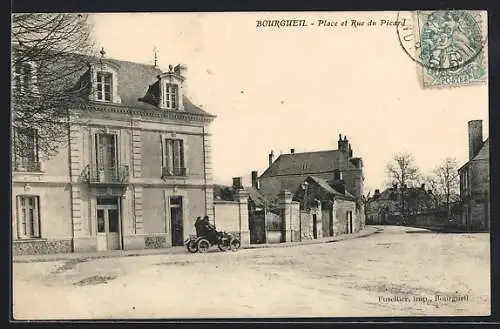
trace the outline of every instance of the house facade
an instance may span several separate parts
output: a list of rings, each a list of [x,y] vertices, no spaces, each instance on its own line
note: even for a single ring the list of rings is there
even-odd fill
[[[468,122],[469,156],[469,160],[458,170],[460,178],[460,197],[462,206],[461,223],[468,231],[489,231],[490,227],[490,174],[489,151],[489,138],[483,141],[483,129],[481,120],[473,120]]]
[[[76,77],[77,84],[88,87],[83,94],[84,102],[68,109],[69,125],[66,143],[59,144],[57,154],[45,160],[37,153],[37,131],[14,130],[14,139],[28,140],[29,151],[13,156],[12,197],[12,220],[13,254],[101,251],[100,250],[157,248],[182,245],[184,239],[194,231],[194,221],[197,216],[212,215],[213,203],[210,123],[216,118],[193,104],[187,96],[185,85],[185,67],[178,65],[164,72],[155,66],[104,58],[91,60],[86,71]]]

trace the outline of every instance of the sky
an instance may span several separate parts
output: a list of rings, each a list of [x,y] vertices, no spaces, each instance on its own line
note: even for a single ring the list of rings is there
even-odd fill
[[[233,177],[241,176],[245,185],[250,184],[250,172],[257,169],[260,175],[268,166],[268,154],[272,149],[276,155],[290,151],[303,152],[336,149],[339,132],[350,140],[354,155],[363,159],[366,191],[383,187],[386,182],[385,166],[396,152],[410,152],[422,173],[429,172],[446,157],[455,157],[461,166],[468,160],[468,142],[467,121],[476,119],[483,120],[483,137],[488,137],[488,89],[486,84],[433,89],[423,88],[418,73],[421,67],[410,58],[401,46],[395,26],[349,27],[316,26],[279,28],[257,27],[256,20],[275,19],[304,19],[308,22],[322,20],[331,22],[349,20],[367,21],[396,20],[397,12],[340,12],[248,13],[145,13],[93,14],[91,20],[97,45],[105,48],[107,57],[153,65],[156,47],[159,67],[166,72],[169,64],[183,63],[186,67],[187,96],[196,104],[217,117],[211,126],[214,176],[214,182],[230,184]]]

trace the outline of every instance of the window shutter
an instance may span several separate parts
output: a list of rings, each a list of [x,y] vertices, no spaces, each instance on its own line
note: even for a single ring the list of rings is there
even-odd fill
[[[20,201],[20,197],[18,196],[16,196],[16,232],[18,240],[22,235],[21,232],[21,218]]]
[[[101,150],[100,135],[99,133],[96,133],[95,137],[96,143],[96,169],[99,170],[102,165],[100,157],[102,154],[103,150]]]
[[[36,237],[41,237],[40,230],[40,225],[39,206],[39,197],[34,195],[33,200],[33,236]]]
[[[171,139],[167,139],[166,142],[166,166],[168,171],[171,172],[173,167],[173,158],[172,145],[172,141]]]
[[[35,162],[38,162],[39,160],[39,150],[38,145],[38,132],[35,128],[33,131],[34,147],[34,158]]]
[[[180,140],[174,140],[174,157],[173,155],[174,161],[174,169],[176,169],[180,168]]]
[[[180,167],[183,168],[185,167],[184,160],[184,149],[183,140],[179,140],[179,149],[180,163]]]
[[[12,138],[13,144],[14,169],[18,169],[20,164],[19,149],[19,145],[17,129],[15,126],[13,129],[13,136]]]
[[[18,196],[19,206],[19,211],[18,216],[19,222],[18,220],[19,232],[19,237],[22,238],[26,237],[26,227],[27,223],[26,218],[27,211],[26,210],[26,198],[22,196]]]
[[[165,166],[166,161],[165,160],[165,148],[164,143],[165,143],[163,135],[160,135],[160,148],[161,166],[161,172],[163,176],[163,169]]]
[[[113,134],[113,154],[114,158],[113,165],[115,167],[115,171],[117,170],[120,162],[118,156],[118,146],[119,148],[118,141],[118,136],[117,134]]]

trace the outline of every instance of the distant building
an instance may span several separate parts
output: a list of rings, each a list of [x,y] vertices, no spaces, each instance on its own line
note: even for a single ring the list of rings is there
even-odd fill
[[[365,206],[366,222],[369,224],[399,224],[403,223],[403,211],[406,216],[407,221],[412,221],[418,215],[426,214],[434,210],[435,201],[431,190],[426,190],[424,183],[419,187],[401,187],[395,184],[393,186],[382,191],[376,189],[374,195],[368,198]]]
[[[483,141],[482,124],[482,120],[473,120],[468,122],[469,146],[469,161],[464,164],[458,171],[460,176],[460,197],[462,205],[462,209],[461,224],[468,230],[475,230],[486,231],[490,229],[490,179],[489,156],[489,138]]]

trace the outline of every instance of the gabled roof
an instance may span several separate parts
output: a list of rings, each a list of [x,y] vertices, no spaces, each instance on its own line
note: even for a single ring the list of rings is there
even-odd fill
[[[354,201],[356,197],[344,189],[345,192],[343,193],[335,188],[335,186],[330,185],[326,180],[321,178],[312,176],[308,176],[304,181],[306,181],[310,184],[314,184],[318,186],[323,192],[323,197],[328,195],[327,199],[331,200],[333,199],[329,197],[339,197],[342,199],[346,199]],[[303,200],[305,191],[302,187],[298,187],[294,194],[294,199],[299,200]]]
[[[489,144],[489,136],[483,143],[479,151],[473,158],[462,165],[458,170],[460,171],[465,167],[471,162],[477,160],[489,160],[489,155],[490,151]]]
[[[487,138],[484,142],[478,153],[476,154],[472,160],[478,160],[485,159],[489,159],[489,154],[490,150],[489,147],[489,138]]]
[[[306,152],[302,153],[284,154],[280,155],[264,173],[260,177],[265,177],[287,175],[294,175],[315,174],[325,172],[329,172],[337,169],[339,154],[340,151],[336,150],[330,150],[328,151]]]
[[[336,190],[333,186],[329,185],[327,181],[321,178],[312,176],[310,176],[307,178],[313,181],[317,184],[328,193],[334,195],[342,196],[346,196],[354,198],[354,196],[346,190],[344,194]]]

